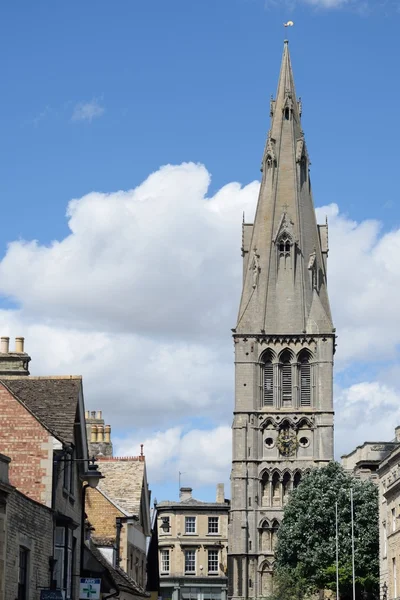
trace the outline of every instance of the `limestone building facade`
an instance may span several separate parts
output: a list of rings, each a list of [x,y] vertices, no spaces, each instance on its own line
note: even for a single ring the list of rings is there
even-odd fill
[[[326,464],[333,459],[333,361],[335,346],[335,331],[332,320],[327,289],[328,224],[317,225],[313,202],[309,170],[310,163],[301,122],[302,104],[296,95],[288,43],[285,41],[276,99],[270,103],[271,125],[262,160],[262,179],[254,223],[243,223],[242,245],[243,267],[243,285],[237,322],[233,335],[235,351],[235,403],[233,427],[232,498],[229,544],[229,595],[236,599],[269,597],[273,590],[274,549],[285,503],[292,488],[298,484],[304,472],[311,468]]]
[[[160,594],[163,600],[227,600],[227,557],[229,500],[225,500],[223,484],[218,484],[217,489],[216,502],[203,502],[192,498],[192,488],[181,488],[179,501],[165,501],[156,504],[160,581]]]
[[[380,572],[381,594],[382,600],[394,600],[400,596],[400,441],[393,450],[382,461],[377,472],[379,479],[379,524],[380,546]],[[395,428],[397,433],[400,428]]]
[[[396,427],[394,439],[390,441],[367,441],[357,447],[349,453],[341,457],[341,461],[343,468],[357,478],[363,480],[370,480],[378,485],[379,483],[379,474],[378,469],[383,461],[400,443],[400,427]]]

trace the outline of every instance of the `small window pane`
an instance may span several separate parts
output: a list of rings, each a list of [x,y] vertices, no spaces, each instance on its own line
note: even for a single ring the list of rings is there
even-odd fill
[[[185,552],[185,572],[188,573],[194,573],[195,571],[195,550],[188,550],[186,551]]]
[[[167,549],[161,551],[161,572],[164,573],[169,573],[170,567],[170,551]]]
[[[196,533],[196,517],[185,517],[185,533]]]
[[[209,550],[208,553],[208,572],[211,573],[218,573],[219,567],[219,551],[217,550]]]
[[[217,517],[209,517],[208,520],[208,533],[210,534],[214,534],[219,533],[219,518]]]

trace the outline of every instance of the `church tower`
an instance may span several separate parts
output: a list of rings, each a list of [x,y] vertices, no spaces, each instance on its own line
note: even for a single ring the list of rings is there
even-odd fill
[[[273,589],[274,548],[288,495],[308,469],[326,464],[333,459],[333,361],[335,338],[327,290],[328,224],[317,225],[309,174],[309,159],[301,124],[301,101],[297,100],[288,45],[285,41],[276,99],[270,102],[271,125],[262,161],[262,180],[254,224],[243,223],[242,247],[243,263],[243,286],[237,323],[233,333],[235,348],[235,405],[233,431],[232,497],[229,548],[230,597],[236,599],[269,597]]]

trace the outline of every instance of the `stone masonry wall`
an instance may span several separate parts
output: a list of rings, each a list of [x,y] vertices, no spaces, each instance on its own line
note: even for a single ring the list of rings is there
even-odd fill
[[[9,477],[10,483],[23,493],[35,501],[45,503],[47,498],[46,487],[46,479],[50,475],[46,466],[49,460],[49,452],[51,452],[51,436],[43,426],[0,384],[0,428],[2,432],[0,440],[0,452],[10,457]]]
[[[116,517],[124,517],[124,513],[119,510],[106,498],[96,489],[88,488],[86,494],[86,502],[85,509],[89,522],[95,529],[92,534],[94,538],[104,538],[113,539],[116,535]]]
[[[30,499],[17,491],[13,491],[9,497],[7,503],[7,537],[6,564],[5,599],[12,600],[18,597],[18,585],[19,551],[21,545],[29,550],[28,570],[29,574],[29,586],[28,596],[29,600],[40,600],[40,588],[49,586],[49,558],[52,554],[53,538],[53,515],[50,509]]]

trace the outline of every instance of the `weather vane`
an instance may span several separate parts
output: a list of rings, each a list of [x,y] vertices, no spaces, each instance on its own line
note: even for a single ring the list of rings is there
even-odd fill
[[[288,21],[285,23],[284,22],[284,26],[285,28],[289,27],[293,27],[294,26],[294,22],[290,20]]]

